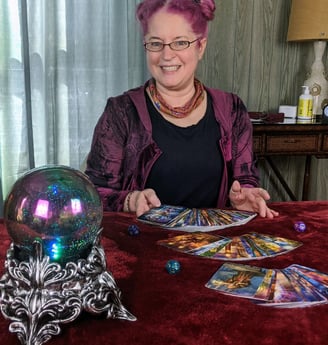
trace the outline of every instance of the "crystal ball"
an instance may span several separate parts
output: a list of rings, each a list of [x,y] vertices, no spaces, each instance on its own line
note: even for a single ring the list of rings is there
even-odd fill
[[[86,258],[90,253],[92,247],[98,235],[103,215],[103,210],[100,197],[95,187],[86,175],[80,171],[69,167],[56,165],[54,166],[45,166],[31,170],[19,178],[14,184],[5,201],[4,210],[4,222],[9,235],[14,245],[16,258],[23,261],[34,255],[34,244],[36,240],[41,241],[44,255],[49,256],[51,262],[56,262],[64,264],[70,261],[74,262],[81,258]]]

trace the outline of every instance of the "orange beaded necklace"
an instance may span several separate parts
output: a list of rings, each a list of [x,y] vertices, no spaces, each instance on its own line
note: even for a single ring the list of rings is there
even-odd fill
[[[204,92],[204,87],[202,83],[198,80],[194,78],[195,92],[193,96],[184,106],[178,107],[173,107],[166,103],[162,96],[158,93],[155,81],[152,77],[149,82],[149,92],[154,104],[159,111],[168,115],[178,118],[182,118],[188,116],[192,111],[198,107],[203,100],[205,95]]]

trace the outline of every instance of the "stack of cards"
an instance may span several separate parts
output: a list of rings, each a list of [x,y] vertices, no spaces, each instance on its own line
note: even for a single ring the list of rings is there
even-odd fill
[[[302,245],[302,243],[297,241],[287,239],[280,237],[253,232],[251,233],[242,235],[229,238],[230,237],[217,236],[204,233],[195,233],[182,235],[159,241],[157,243],[175,250],[197,256],[220,260],[231,260],[235,261],[261,259],[286,253]]]
[[[294,264],[284,269],[269,269],[234,263],[225,263],[220,268],[211,278],[205,286],[225,294],[249,299],[258,305],[285,308],[290,308],[310,306],[327,303],[328,293],[328,275],[312,268]]]
[[[202,231],[202,232],[211,231],[244,224],[258,215],[254,212],[252,212],[233,210],[211,209],[202,209],[190,208],[178,206],[163,205],[157,208],[154,208],[137,218],[140,221],[150,224],[174,230],[182,230],[187,232]]]

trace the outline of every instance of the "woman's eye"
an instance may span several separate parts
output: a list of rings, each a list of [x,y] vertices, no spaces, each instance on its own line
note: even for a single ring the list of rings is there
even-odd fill
[[[161,42],[151,42],[148,44],[152,46],[150,47],[159,48],[163,46],[163,43]]]
[[[182,48],[186,47],[188,45],[188,41],[185,41],[181,40],[179,41],[175,41],[173,42],[174,46],[181,49]]]

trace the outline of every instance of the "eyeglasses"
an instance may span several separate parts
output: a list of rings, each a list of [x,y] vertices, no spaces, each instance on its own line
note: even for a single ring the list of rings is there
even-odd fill
[[[152,52],[159,52],[163,50],[165,46],[169,46],[172,50],[176,51],[180,51],[189,48],[190,45],[195,42],[199,40],[199,38],[196,39],[192,41],[182,40],[177,40],[166,44],[160,41],[146,42],[144,44],[145,49]]]

